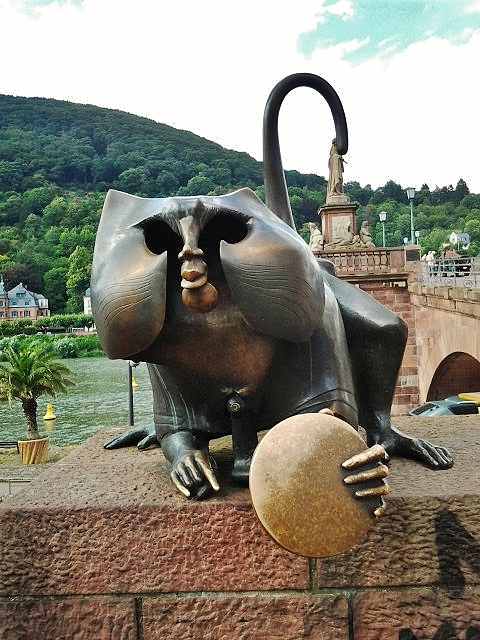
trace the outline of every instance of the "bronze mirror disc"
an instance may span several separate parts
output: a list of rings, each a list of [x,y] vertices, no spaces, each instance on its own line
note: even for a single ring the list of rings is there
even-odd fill
[[[360,499],[354,497],[354,489],[343,482],[347,472],[340,466],[346,459],[366,449],[367,445],[354,428],[334,416],[319,413],[298,415],[282,421],[268,431],[255,450],[250,469],[250,489],[253,506],[262,525],[278,544],[291,552],[308,557],[327,557],[343,552],[360,542],[375,520],[374,511],[381,503],[380,498]],[[357,483],[356,488],[360,489],[365,486]]]

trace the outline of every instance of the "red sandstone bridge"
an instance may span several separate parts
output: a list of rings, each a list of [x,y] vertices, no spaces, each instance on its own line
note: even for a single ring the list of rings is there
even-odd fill
[[[331,260],[336,264],[338,276],[360,287],[403,318],[409,328],[409,337],[397,385],[392,411],[394,415],[405,414],[414,406],[427,400],[436,399],[462,392],[480,391],[480,258],[463,258],[452,260],[439,260],[432,267],[420,261],[418,247],[400,247],[324,252],[320,255]]]

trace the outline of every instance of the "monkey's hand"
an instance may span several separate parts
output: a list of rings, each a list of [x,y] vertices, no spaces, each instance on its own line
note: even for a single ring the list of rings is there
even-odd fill
[[[362,452],[344,461],[341,466],[346,470],[354,472],[344,478],[344,483],[348,485],[363,484],[363,488],[357,488],[354,495],[358,498],[365,498],[380,497],[381,505],[373,512],[376,517],[382,516],[385,511],[386,507],[383,497],[389,493],[389,488],[385,479],[388,475],[389,471],[384,462],[388,461],[388,456],[381,445],[376,444]]]
[[[186,497],[201,500],[207,498],[214,491],[219,491],[219,485],[213,470],[212,461],[207,448],[199,449],[194,446],[192,433],[184,431],[166,434],[162,439],[161,444],[164,455],[171,463],[171,479],[175,487]]]
[[[155,430],[155,425],[152,423],[150,424],[130,429],[107,442],[103,445],[105,449],[112,449],[136,445],[139,450],[144,450],[153,445],[159,445]]]

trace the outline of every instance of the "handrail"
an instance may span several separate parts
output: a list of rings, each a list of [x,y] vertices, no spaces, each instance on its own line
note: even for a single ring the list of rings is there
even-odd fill
[[[423,267],[422,273],[417,280],[422,284],[459,287],[468,288],[480,288],[480,266],[478,258],[464,257],[456,258],[442,258],[422,265]]]

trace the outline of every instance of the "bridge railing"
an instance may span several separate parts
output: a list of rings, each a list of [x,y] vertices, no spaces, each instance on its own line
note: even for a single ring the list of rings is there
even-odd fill
[[[333,261],[338,276],[351,280],[376,277],[393,277],[409,274],[409,280],[416,280],[422,284],[448,286],[446,287],[480,288],[480,257],[465,257],[436,259],[433,263],[429,264],[420,260],[420,246],[409,246],[405,247],[377,247],[368,249],[348,248],[327,251],[315,252],[315,256]]]
[[[337,274],[341,277],[351,275],[364,275],[393,274],[405,271],[407,262],[411,259],[404,247],[380,248],[370,248],[372,249],[347,248],[328,251],[316,252],[316,256],[332,261],[335,265]],[[412,259],[419,259],[420,256],[418,248]]]
[[[437,285],[454,287],[475,288],[480,288],[480,258],[460,257],[461,258],[440,259],[436,260],[430,264],[426,263],[422,265],[422,271],[417,280],[422,284]]]

